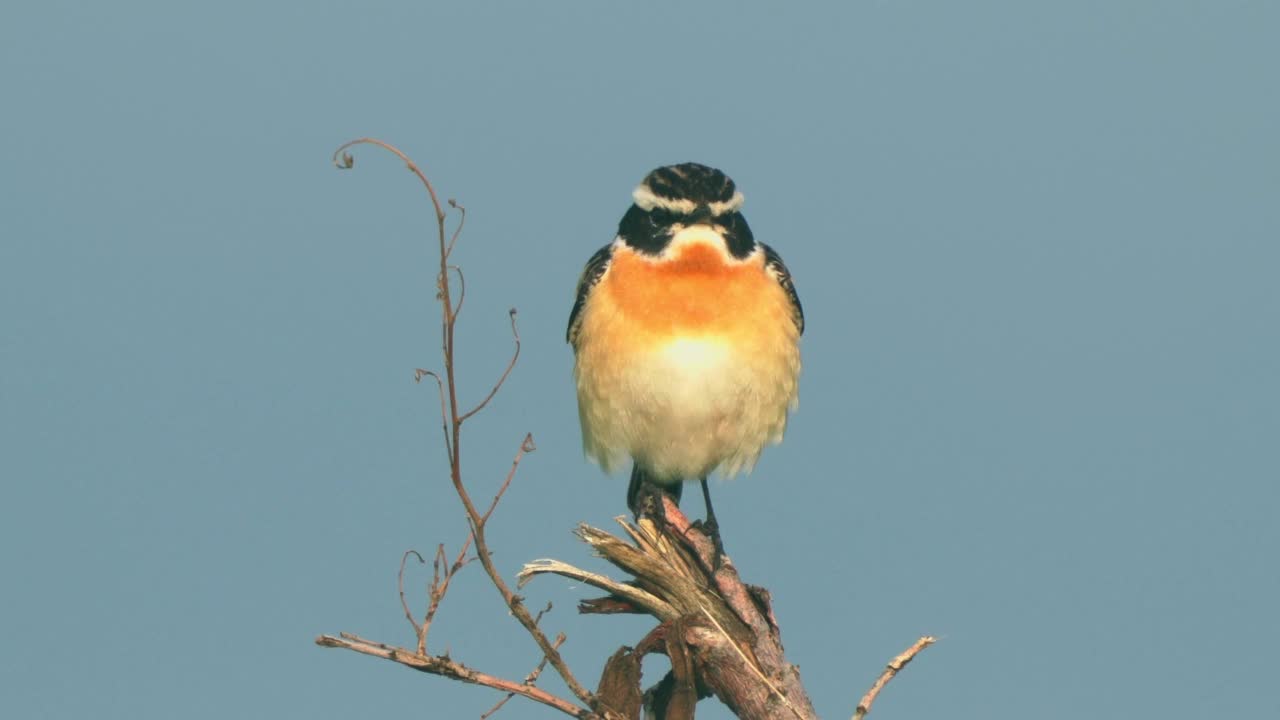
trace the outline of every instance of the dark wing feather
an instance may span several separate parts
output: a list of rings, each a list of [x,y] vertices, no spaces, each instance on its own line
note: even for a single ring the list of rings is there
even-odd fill
[[[804,328],[804,318],[803,309],[789,271],[778,253],[767,245],[760,243],[765,255],[766,270],[778,281],[789,297],[793,311],[793,319],[800,333],[803,334]]]
[[[589,259],[581,275],[577,285],[576,299],[570,314],[566,335],[567,342],[576,345],[577,336],[582,319],[581,314],[587,297],[593,287],[600,281],[608,267],[612,256],[613,244],[610,243],[599,250]]]

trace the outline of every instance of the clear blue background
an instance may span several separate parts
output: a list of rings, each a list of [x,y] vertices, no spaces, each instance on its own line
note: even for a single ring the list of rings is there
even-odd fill
[[[1271,2],[859,2],[746,8],[744,3],[13,3],[0,12],[0,209],[0,615],[5,623],[0,676],[6,718],[477,717],[496,695],[311,643],[316,634],[344,630],[409,645],[394,586],[401,551],[462,540],[462,515],[446,485],[433,390],[410,381],[414,367],[439,367],[428,207],[416,182],[392,156],[359,149],[354,172],[334,171],[328,154],[344,140],[370,134],[399,144],[471,212],[456,258],[469,274],[460,359],[464,398],[481,398],[510,351],[506,308],[518,306],[525,352],[504,393],[467,428],[466,477],[482,497],[501,480],[525,431],[537,440],[490,532],[498,563],[509,577],[527,560],[551,556],[602,570],[568,532],[579,520],[608,527],[623,510],[624,478],[607,478],[581,458],[564,325],[581,263],[611,237],[633,187],[652,166],[691,159],[725,168],[745,191],[751,227],[791,265],[808,314],[801,406],[783,446],[769,450],[753,476],[715,489],[730,552],[748,580],[772,588],[787,647],[824,717],[845,718],[884,662],[924,632],[943,639],[882,695],[873,718],[1276,717],[1280,543],[1280,282],[1280,8]],[[522,678],[538,656],[475,566],[460,577],[438,620],[431,646],[486,671]],[[643,620],[575,616],[584,587],[545,578],[527,590],[531,607],[554,601],[546,626],[569,633],[566,656],[590,685],[608,652],[643,635]],[[558,717],[516,700],[505,717]]]

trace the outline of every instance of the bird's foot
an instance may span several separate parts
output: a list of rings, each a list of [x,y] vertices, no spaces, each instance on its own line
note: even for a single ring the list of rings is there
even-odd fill
[[[704,520],[695,521],[692,525],[697,528],[712,541],[714,550],[713,558],[711,568],[712,572],[718,570],[722,565],[722,561],[725,555],[718,524],[714,516]]]

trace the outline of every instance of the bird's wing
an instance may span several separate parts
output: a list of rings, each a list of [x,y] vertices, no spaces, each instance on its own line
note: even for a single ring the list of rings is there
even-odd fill
[[[804,328],[804,318],[803,309],[789,271],[779,254],[767,245],[760,243],[765,255],[766,270],[779,284],[787,294],[791,304],[793,313],[793,319],[800,333],[803,334]]]
[[[576,346],[577,335],[582,321],[582,312],[587,298],[592,289],[600,280],[608,268],[612,256],[613,242],[599,250],[589,259],[578,281],[575,302],[570,313],[566,335],[567,342]]]

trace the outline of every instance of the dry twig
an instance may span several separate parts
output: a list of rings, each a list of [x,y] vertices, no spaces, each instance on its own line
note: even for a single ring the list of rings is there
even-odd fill
[[[419,628],[418,645],[418,654],[426,655],[427,650],[427,638],[439,606],[447,593],[454,575],[474,558],[467,559],[466,554],[474,537],[469,534],[452,565],[446,564],[444,544],[438,545],[436,554],[433,559],[433,577],[428,589],[429,605]],[[442,565],[444,569],[441,574]]]
[[[403,554],[397,578],[398,590],[403,612],[413,628],[419,643],[419,654],[423,653],[423,636],[422,627],[415,619],[407,601],[404,589],[404,576],[407,559],[411,555],[416,556],[420,564],[425,564],[424,558],[415,550],[409,549]]]
[[[439,374],[433,371],[419,368],[415,370],[414,378],[415,382],[420,382],[422,378],[428,376],[434,379],[437,384],[440,403],[440,411],[443,435],[447,458],[451,465],[453,454],[453,450],[450,438],[449,429],[449,422],[442,379],[440,378]]]
[[[532,685],[496,677],[467,666],[448,657],[420,655],[407,648],[396,647],[368,640],[349,633],[343,633],[338,636],[320,635],[315,642],[322,647],[340,648],[393,661],[415,670],[487,687],[525,697],[577,718],[598,718],[602,716]]]
[[[402,151],[386,142],[372,138],[361,138],[344,144],[335,151],[333,161],[338,168],[348,169],[354,166],[354,159],[347,149],[357,145],[370,143],[399,157],[425,188],[435,213],[439,262],[436,280],[441,310],[441,347],[444,369],[442,374],[420,369],[415,377],[431,376],[436,380],[441,396],[441,411],[451,483],[466,512],[471,534],[468,541],[474,541],[477,558],[513,615],[539,647],[544,657],[586,709],[558,698],[534,698],[577,716],[587,716],[597,709],[596,697],[578,681],[558,651],[560,643],[552,641],[540,628],[519,597],[510,588],[494,566],[485,534],[485,523],[509,485],[522,456],[534,448],[531,434],[525,438],[508,475],[487,511],[482,515],[477,509],[463,481],[461,466],[461,431],[463,423],[486,406],[507,380],[520,355],[520,341],[514,308],[509,312],[515,347],[506,368],[483,400],[471,410],[462,413],[459,408],[456,364],[455,327],[465,295],[465,281],[460,270],[448,262],[465,222],[466,208],[451,199],[447,204],[459,213],[458,226],[449,234],[446,227],[447,215],[432,184],[416,163]],[[467,681],[478,682],[473,675],[461,675],[449,660],[426,655],[425,642],[431,619],[458,564],[440,576],[437,562],[437,572],[431,587],[431,605],[421,626],[407,613],[419,636],[418,653],[412,653],[412,666]],[[329,647],[344,647],[394,659],[403,651],[376,644],[354,645],[323,636],[316,642]],[[450,279],[452,271],[459,277],[459,297],[455,306]],[[479,684],[513,683],[485,675],[489,681]],[[507,690],[528,695],[528,691]]]
[[[524,455],[536,450],[532,434],[527,433],[513,460],[512,465],[502,485],[495,495],[489,507],[480,519],[480,525],[486,524],[511,483]]]
[[[547,663],[547,658],[544,656],[530,673],[524,678],[524,684],[531,686],[535,684],[543,671]],[[480,716],[480,720],[486,720],[498,712],[516,693],[508,693],[485,713]],[[552,609],[552,605],[549,601],[544,609],[538,612],[534,619],[536,625],[545,614]],[[559,633],[552,646],[559,648],[567,639],[564,633]]]
[[[869,713],[874,702],[881,691],[887,684],[894,677],[924,649],[936,642],[936,638],[932,636],[922,636],[908,649],[891,660],[883,671],[860,701],[853,716],[853,720],[861,720]]]
[[[501,388],[514,368],[520,354],[521,342],[516,321],[517,311],[513,307],[509,312],[511,327],[515,345],[514,351],[506,368],[485,398],[475,407],[458,418],[457,422],[461,424],[484,408],[493,398]]]
[[[730,558],[726,554],[716,566],[714,545],[699,526],[692,524],[670,498],[664,498],[661,520],[644,517],[634,524],[618,519],[631,542],[583,524],[576,532],[596,553],[635,579],[625,584],[554,560],[529,564],[519,573],[522,583],[536,575],[557,574],[604,589],[612,595],[606,611],[614,611],[618,600],[662,620],[663,643],[649,638],[636,649],[679,654],[682,663],[692,662],[698,687],[714,693],[738,717],[751,720],[782,719],[813,720],[817,717],[794,666],[786,662],[767,597],[753,592],[742,583]],[[688,673],[672,682],[666,679],[644,696],[647,709],[680,714],[690,710]],[[595,613],[599,603],[584,603],[579,610]]]

